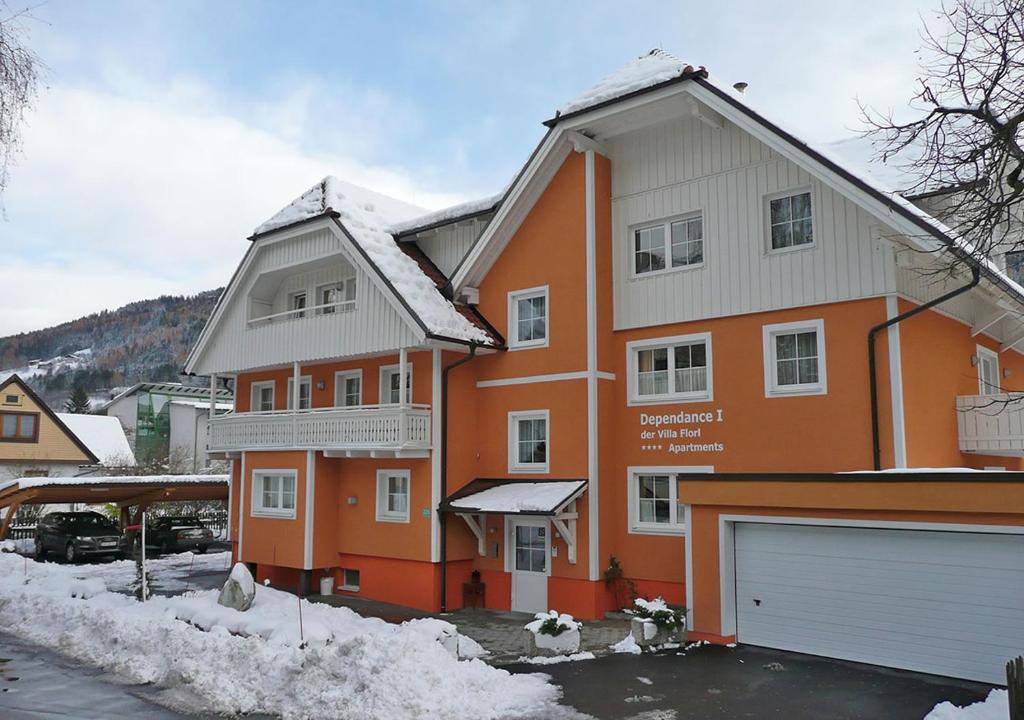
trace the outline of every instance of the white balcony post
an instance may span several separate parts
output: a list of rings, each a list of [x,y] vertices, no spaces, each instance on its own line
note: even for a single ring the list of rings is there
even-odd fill
[[[301,383],[301,371],[300,362],[293,362],[293,383],[291,400],[292,414],[292,423],[293,445],[297,445],[298,437],[297,429],[298,421],[298,412],[300,408],[300,403],[301,391],[300,387]]]
[[[408,357],[407,348],[400,348],[399,365],[399,445],[404,445],[407,439],[407,388],[408,384],[407,379]]]
[[[216,403],[216,393],[217,375],[214,373],[210,375],[210,387],[209,410],[209,419],[211,420],[215,417]]]

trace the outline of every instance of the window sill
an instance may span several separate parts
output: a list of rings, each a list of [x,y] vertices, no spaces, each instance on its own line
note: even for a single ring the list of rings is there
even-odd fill
[[[357,586],[351,586],[343,585],[339,586],[338,590],[346,592],[351,592],[356,593],[360,591],[360,588]]]
[[[296,511],[284,511],[262,510],[252,509],[250,515],[252,517],[274,519],[281,519],[292,520],[296,519]]]
[[[533,466],[510,466],[508,470],[509,474],[547,474],[550,472],[548,464]]]
[[[811,396],[827,394],[827,387],[821,386],[805,387],[795,386],[791,388],[775,388],[769,389],[766,393],[766,398]]]
[[[686,535],[687,531],[686,527],[681,525],[666,527],[658,525],[650,525],[633,523],[629,526],[629,534],[638,534],[677,537],[682,537]]]
[[[669,395],[647,396],[631,396],[626,405],[633,406],[640,406],[708,402],[713,402],[713,393],[698,395]]]
[[[401,524],[406,524],[410,522],[409,516],[399,517],[401,516],[393,516],[380,515],[376,516],[376,522],[381,522]]]
[[[778,248],[772,248],[769,246],[765,251],[765,256],[782,255],[805,250],[810,250],[817,247],[817,241],[814,242]]]
[[[514,351],[536,349],[540,349],[549,347],[549,343],[546,339],[543,343],[510,343],[508,347],[508,351]]]

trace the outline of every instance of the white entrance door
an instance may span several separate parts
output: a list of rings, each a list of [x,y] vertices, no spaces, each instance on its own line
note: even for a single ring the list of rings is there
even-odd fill
[[[511,606],[513,611],[533,613],[547,611],[547,584],[550,562],[550,532],[547,519],[507,517],[509,536],[506,556],[511,574]]]
[[[735,523],[735,539],[737,639],[744,643],[1005,685],[1004,662],[1024,652],[1024,535],[773,524]]]

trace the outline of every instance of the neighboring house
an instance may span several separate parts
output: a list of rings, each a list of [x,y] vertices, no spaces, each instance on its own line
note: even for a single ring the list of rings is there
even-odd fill
[[[479,570],[488,608],[534,612],[551,608],[594,619],[615,608],[616,592],[603,575],[613,555],[641,594],[687,604],[694,638],[746,642],[999,683],[1004,661],[1024,648],[1024,476],[1018,473],[1024,455],[1024,359],[1024,291],[995,264],[971,254],[933,217],[819,152],[752,109],[746,97],[657,50],[599,83],[546,121],[547,134],[503,196],[411,219],[414,209],[328,177],[254,232],[246,253],[186,363],[188,373],[235,378],[237,409],[211,421],[209,450],[232,461],[232,539],[237,557],[274,582],[309,585],[325,572],[335,574],[341,592],[433,610],[461,607],[463,583]],[[939,249],[964,259],[951,274]]]
[[[90,414],[57,413],[56,415],[64,424],[99,460],[102,465],[113,467],[131,467],[137,465],[133,452],[121,423],[117,418]]]
[[[68,426],[68,419],[77,417],[55,414],[18,375],[12,375],[0,385],[0,474],[8,479],[36,476],[70,476],[78,474],[84,466],[95,466],[103,460],[86,440],[80,437]]]
[[[141,461],[148,458],[173,458],[190,466],[179,470],[197,472],[207,464],[205,453],[207,426],[210,407],[209,390],[179,383],[139,383],[120,393],[99,407],[98,411],[119,419],[131,441],[135,455]],[[233,394],[228,389],[218,389],[215,398],[215,412],[219,414],[233,410]]]

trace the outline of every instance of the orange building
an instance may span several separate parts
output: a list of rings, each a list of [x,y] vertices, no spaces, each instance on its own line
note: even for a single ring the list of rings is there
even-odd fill
[[[210,420],[209,450],[233,460],[232,537],[236,555],[268,579],[308,589],[323,576],[334,577],[337,591],[432,610],[460,608],[473,571],[479,571],[486,608],[532,611],[552,608],[593,619],[622,604],[624,587],[686,605],[694,637],[745,642],[997,682],[1004,659],[1024,649],[1024,475],[1024,414],[1013,393],[1024,383],[1024,290],[1004,273],[1006,258],[974,259],[940,223],[900,194],[887,192],[774,125],[735,92],[659,50],[639,59],[561,109],[522,171],[502,195],[431,214],[328,177],[260,227],[186,364],[189,372],[235,379],[236,412]]]

